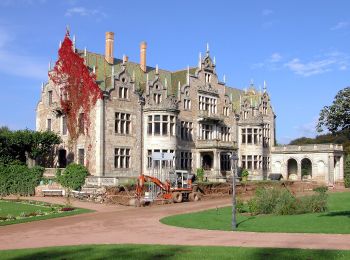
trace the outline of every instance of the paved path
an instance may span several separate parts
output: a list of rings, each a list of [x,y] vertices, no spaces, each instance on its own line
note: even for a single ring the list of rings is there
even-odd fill
[[[141,208],[135,208],[120,206],[109,206],[80,202],[74,202],[75,205],[96,210],[96,212],[73,216],[19,224],[0,227],[0,249],[30,248],[52,246],[76,245],[85,244],[120,244],[124,243],[137,244],[211,245],[258,247],[301,248],[326,249],[350,249],[350,235],[315,234],[266,233],[244,232],[214,231],[189,229],[168,226],[160,223],[159,219],[165,216],[182,213],[229,205],[231,199],[222,199],[190,203],[174,204]],[[60,202],[61,198],[44,198],[53,202]]]

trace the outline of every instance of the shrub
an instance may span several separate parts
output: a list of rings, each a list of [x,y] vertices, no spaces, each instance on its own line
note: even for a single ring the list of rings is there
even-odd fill
[[[245,212],[244,206],[244,202],[242,200],[238,199],[237,198],[236,205],[236,212],[241,213]]]
[[[43,175],[44,169],[43,167],[36,166],[32,168],[28,168],[27,166],[23,165],[0,165],[0,196],[6,196],[11,194],[27,196],[30,195],[34,195],[35,191],[35,187],[38,186]]]
[[[56,177],[59,183],[64,187],[70,189],[76,190],[80,190],[83,185],[84,185],[86,176],[88,175],[88,171],[85,166],[78,164],[71,163],[73,164],[69,164],[63,172],[59,171],[57,171]]]
[[[196,173],[197,177],[200,182],[203,182],[204,176],[204,169],[202,168],[197,168]]]
[[[287,189],[275,188],[258,188],[255,195],[252,199],[248,201],[248,205],[249,211],[252,215],[261,214],[265,214],[288,215],[310,213],[323,212],[327,210],[327,195],[324,188],[317,189],[320,191],[315,194],[310,196],[306,196],[296,199]]]
[[[350,155],[347,155],[346,157],[344,171],[344,184],[346,188],[350,188]]]
[[[319,193],[326,193],[328,191],[328,187],[326,186],[319,186],[315,188],[312,190]]]

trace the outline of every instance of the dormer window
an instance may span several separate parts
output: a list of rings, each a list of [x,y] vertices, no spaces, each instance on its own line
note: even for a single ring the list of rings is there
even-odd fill
[[[129,97],[129,90],[127,86],[123,85],[124,86],[120,86],[119,89],[119,98],[122,99],[128,99]]]
[[[160,104],[162,101],[162,95],[157,93],[154,93],[153,98],[154,103],[156,104]]]
[[[211,74],[207,73],[205,73],[205,81],[206,83],[210,83],[211,79]]]
[[[54,91],[50,90],[48,92],[48,105],[51,106],[52,104],[52,100],[53,92]]]

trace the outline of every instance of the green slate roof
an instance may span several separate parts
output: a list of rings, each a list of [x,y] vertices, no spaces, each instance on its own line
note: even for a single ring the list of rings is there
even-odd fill
[[[88,52],[87,53],[86,62],[87,66],[91,69],[95,66],[98,85],[103,90],[108,90],[111,85],[112,66],[114,67],[114,73],[117,74],[121,70],[122,60],[115,58],[113,65],[110,65],[105,59],[104,55]],[[180,70],[172,72],[166,70],[158,69],[160,79],[163,84],[166,78],[169,87],[168,88],[168,94],[177,96],[178,92],[178,81],[182,85],[186,83],[187,69]],[[127,73],[131,76],[135,75],[135,81],[136,87],[145,90],[147,74],[150,81],[155,79],[156,68],[147,66],[147,73],[145,73],[141,70],[139,63],[129,61],[125,63]],[[253,104],[258,104],[261,94],[256,91],[256,94],[252,95],[243,93],[245,91],[235,88],[225,86],[225,93],[231,98],[234,110],[239,111],[240,109],[240,96],[242,96],[242,103],[246,98],[253,99]],[[197,69],[196,67],[189,68],[190,74],[194,74]],[[84,56],[84,51],[78,49],[78,53],[82,56]]]

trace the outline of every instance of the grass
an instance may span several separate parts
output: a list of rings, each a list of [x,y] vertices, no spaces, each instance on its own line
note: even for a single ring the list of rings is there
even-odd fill
[[[237,215],[238,231],[274,232],[301,233],[311,233],[350,234],[350,192],[345,192],[341,193],[329,193],[328,204],[329,211],[324,213],[317,213],[285,216],[267,215],[252,216],[239,214]],[[159,220],[165,224],[181,227],[214,230],[231,230],[231,207],[219,208],[194,213],[170,216]]]
[[[350,259],[350,251],[340,250],[323,250],[289,249],[265,248],[218,247],[210,246],[197,246],[143,245],[87,245],[85,246],[51,247],[47,248],[12,250],[0,251],[2,260],[17,259],[48,259],[52,260],[65,259],[140,259],[247,259],[251,260],[260,259],[326,259]]]
[[[0,200],[0,216],[3,217],[10,215],[18,219],[4,221],[0,221],[0,226],[28,222],[53,218],[68,216],[84,213],[91,212],[91,210],[78,208],[72,211],[68,211],[62,212],[58,209],[65,206],[60,205],[37,202],[35,202],[39,204],[32,205],[34,204],[29,204],[25,201]],[[45,213],[50,215],[42,215],[38,216],[26,217],[21,218],[21,215],[28,214],[39,211],[45,214]]]

